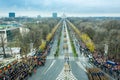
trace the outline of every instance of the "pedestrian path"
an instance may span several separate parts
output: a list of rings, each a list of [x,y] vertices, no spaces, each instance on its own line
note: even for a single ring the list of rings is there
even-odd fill
[[[54,56],[49,56],[45,59],[55,59]]]
[[[82,65],[81,62],[76,62],[80,68],[84,70],[86,72],[87,72],[85,68],[86,67]]]
[[[71,70],[69,65],[66,63],[65,64],[61,72],[56,79],[57,80],[77,80],[75,76],[73,74]]]
[[[78,58],[72,57],[69,56],[69,61],[76,61],[77,60],[86,62],[85,61],[87,62],[88,60],[88,58],[76,57]],[[46,60],[47,59],[65,59],[65,56],[53,57],[55,56],[47,56]]]

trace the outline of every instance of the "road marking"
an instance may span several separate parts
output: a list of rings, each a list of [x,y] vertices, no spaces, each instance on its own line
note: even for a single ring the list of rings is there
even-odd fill
[[[62,70],[56,79],[57,80],[77,80],[77,78],[73,75],[72,71],[69,72],[65,72],[65,68],[64,66]]]
[[[81,68],[86,72],[87,72],[83,65],[79,62],[76,62],[80,68]]]
[[[48,59],[54,59],[54,56],[48,56],[46,59],[50,60]]]
[[[53,61],[49,67],[45,72],[44,74],[46,74],[54,64],[56,61],[57,60],[53,60]]]

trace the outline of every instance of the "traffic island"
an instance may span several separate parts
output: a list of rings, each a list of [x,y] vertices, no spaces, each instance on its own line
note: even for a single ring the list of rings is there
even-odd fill
[[[59,34],[60,36],[58,40],[57,47],[56,53],[55,51],[54,57],[58,57],[59,56],[59,52],[60,40],[62,33],[62,32]]]
[[[55,54],[54,53],[54,57],[58,57],[59,56],[58,51],[59,53],[59,47],[58,47]]]
[[[74,57],[78,57],[78,55],[75,48],[73,41],[72,41],[70,36],[70,40],[73,53]]]

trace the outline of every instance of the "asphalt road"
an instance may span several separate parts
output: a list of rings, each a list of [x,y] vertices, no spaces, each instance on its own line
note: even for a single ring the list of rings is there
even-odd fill
[[[86,74],[85,70],[80,62],[81,61],[79,61],[75,59],[74,58],[71,46],[70,40],[70,36],[69,35],[71,34],[68,34],[68,28],[65,21],[64,20],[62,24],[61,28],[62,26],[61,36],[60,36],[55,35],[55,38],[52,46],[51,47],[50,55],[48,55],[45,66],[39,67],[36,72],[37,73],[34,73],[30,78],[29,76],[28,80],[57,80],[55,79],[59,80],[60,76],[59,76],[61,73],[64,74],[64,70],[62,69],[64,69],[65,59],[65,53],[68,53],[70,69],[72,71],[69,73],[73,74],[70,76],[73,77],[73,80],[76,79],[80,80],[80,79],[84,80],[88,80],[87,74]],[[59,36],[60,38],[60,42],[59,51],[59,56],[58,58],[54,58],[54,53],[56,52],[58,40]],[[64,50],[64,45],[68,45],[68,49]],[[64,38],[65,33],[66,35],[67,42],[66,43],[64,42],[65,36]]]
[[[51,47],[50,55],[48,55],[45,66],[42,66],[37,69],[36,73],[34,73],[30,78],[29,76],[28,80],[64,80],[63,77],[64,76],[69,77],[72,79],[70,80],[89,80],[87,75],[86,70],[85,68],[88,67],[93,67],[89,62],[88,58],[85,57],[82,53],[79,48],[80,48],[80,44],[79,46],[76,36],[75,38],[75,35],[72,35],[72,32],[68,33],[68,27],[70,27],[66,25],[67,23],[63,20],[61,24],[62,24],[61,29],[63,30],[59,33],[61,33],[61,36],[55,35],[55,38],[52,46]],[[70,36],[72,36],[72,39],[74,43],[78,56],[78,59],[74,58],[73,53],[71,46],[70,40]],[[58,58],[54,58],[54,53],[56,52],[58,40],[59,36],[60,38],[59,55],[59,57]],[[66,69],[65,65],[69,66],[68,69],[70,69],[69,74],[68,74],[64,71],[65,67]],[[67,45],[68,47],[68,49],[63,49],[64,45]],[[67,59],[66,61],[66,55],[68,52]],[[65,38],[67,41],[68,42],[64,42]],[[66,33],[66,39],[64,36]],[[69,64],[67,63],[68,61],[69,63]],[[65,75],[67,74],[67,75],[67,76]]]
[[[88,57],[85,57],[84,54],[88,51],[82,50],[84,51],[80,51],[80,47],[81,49],[79,42],[76,37],[74,33],[73,33],[71,30],[70,35],[72,38],[73,42],[75,46],[76,51],[78,55],[78,58],[76,62],[76,63],[74,61],[72,62],[71,66],[73,66],[72,70],[73,68],[73,72],[74,74],[77,78],[78,79],[82,78],[80,79],[82,80],[88,80],[86,73],[86,69],[84,68],[93,68],[97,66],[95,66],[89,62],[89,61]],[[75,68],[77,65],[80,67],[82,68],[79,68],[83,70],[81,70],[82,74],[80,73],[79,72],[79,71],[78,69],[76,73],[76,70],[74,70],[78,68]],[[110,80],[116,80],[114,79],[109,75],[107,74],[103,71],[102,72],[108,77],[109,77]],[[78,65],[75,64],[77,63],[77,64]],[[76,66],[75,66],[73,65],[76,65]],[[79,74],[79,76],[77,75]],[[84,75],[83,76],[83,74],[84,74]],[[80,77],[80,76],[81,76],[82,77]]]
[[[61,71],[62,70],[64,61],[59,59],[55,60],[50,60],[52,59],[48,60],[47,59],[45,66],[41,67],[38,68],[35,74],[34,72],[33,75],[31,77],[30,76],[28,80],[55,80],[56,79],[58,75]]]
[[[64,61],[63,58],[64,60],[63,56],[64,58],[63,51],[63,34],[62,34],[60,40],[61,38],[60,42],[60,46],[59,49],[60,47],[59,55],[62,57],[58,58],[54,58],[54,54],[55,54],[57,48],[58,38],[59,37],[58,34],[56,34],[54,40],[53,45],[52,43],[50,53],[47,57],[47,58],[45,66],[43,66],[39,67],[36,71],[36,73],[33,73],[33,75],[27,79],[30,80],[56,80],[57,77],[60,73],[64,65]],[[63,32],[63,26],[62,28],[62,32]]]

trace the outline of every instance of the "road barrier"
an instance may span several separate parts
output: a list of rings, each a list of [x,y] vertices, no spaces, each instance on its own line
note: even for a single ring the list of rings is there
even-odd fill
[[[109,79],[100,69],[96,68],[89,68],[87,69],[89,80],[109,80]]]

